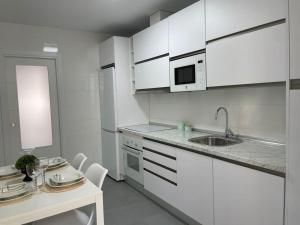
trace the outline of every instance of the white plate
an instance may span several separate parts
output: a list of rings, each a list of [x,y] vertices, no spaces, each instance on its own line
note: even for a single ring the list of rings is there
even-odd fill
[[[30,194],[31,190],[29,185],[25,183],[20,183],[22,184],[16,184],[0,187],[0,202],[8,201],[16,199],[27,195]]]
[[[70,185],[72,185],[76,183],[81,182],[84,178],[84,177],[83,173],[79,172],[74,172],[70,173],[56,174],[49,178],[48,183],[51,186],[60,187]]]
[[[60,165],[64,163],[66,163],[66,159],[64,159],[60,157],[56,157],[54,158],[50,158],[49,161],[49,168],[55,167]]]
[[[19,171],[15,168],[16,167],[9,165],[11,166],[0,167],[0,178],[3,177],[5,177],[19,174],[21,172]]]

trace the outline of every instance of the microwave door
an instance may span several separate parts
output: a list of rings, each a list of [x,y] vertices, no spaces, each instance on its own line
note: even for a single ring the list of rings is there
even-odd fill
[[[195,69],[195,65],[188,65],[183,67],[175,68],[175,85],[179,85],[192,84],[196,83],[196,76]]]

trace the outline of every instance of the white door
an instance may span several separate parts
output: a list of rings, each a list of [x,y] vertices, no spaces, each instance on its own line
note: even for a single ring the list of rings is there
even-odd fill
[[[287,225],[294,225],[299,224],[300,218],[299,210],[300,208],[300,173],[299,175],[300,165],[299,163],[300,159],[300,141],[299,137],[300,129],[300,92],[300,89],[290,90],[289,96],[290,98],[289,121],[289,144],[288,153],[287,182],[287,201],[286,205],[287,209]]]
[[[282,0],[251,0],[253,1],[245,0],[206,0],[206,39],[207,41],[215,39],[251,28],[255,27],[275,21],[283,19],[287,17],[287,11],[288,1]]]
[[[111,131],[117,131],[117,127],[116,118],[117,118],[116,113],[116,105],[115,107],[116,102],[115,87],[116,87],[115,82],[115,71],[113,67],[102,70],[104,71],[103,72],[103,80],[104,84],[103,97],[103,103],[101,106],[101,118],[102,128]]]
[[[173,57],[205,49],[205,15],[204,0],[201,0],[186,8],[176,13],[169,17],[169,49],[170,57]]]
[[[168,53],[169,52],[168,35],[169,35],[168,28],[168,19],[165,19],[161,21],[136,34],[133,37],[134,60],[135,63],[145,60],[164,55]]]
[[[300,79],[300,66],[299,62],[300,56],[300,28],[299,24],[300,18],[300,1],[298,0],[289,0],[289,12],[290,38],[290,73],[291,79]]]
[[[108,175],[117,180],[118,180],[118,172],[119,168],[117,163],[119,159],[118,156],[118,152],[117,145],[118,141],[117,137],[117,133],[104,130],[102,130],[102,158],[103,166],[108,169]]]
[[[177,150],[177,168],[178,190],[178,208],[201,224],[206,225],[214,225],[213,208],[213,181],[212,160],[211,158],[190,152],[181,150]]]
[[[214,193],[214,209],[215,225],[283,225],[284,211],[284,178],[247,168],[233,164],[218,160],[213,160]]]
[[[54,59],[27,58],[9,57],[3,57],[4,74],[1,78],[1,90],[2,116],[5,156],[5,164],[14,163],[18,157],[22,154],[24,149],[35,148],[34,154],[41,156],[45,156],[49,157],[61,155],[60,146],[60,136],[56,79],[56,68]]]

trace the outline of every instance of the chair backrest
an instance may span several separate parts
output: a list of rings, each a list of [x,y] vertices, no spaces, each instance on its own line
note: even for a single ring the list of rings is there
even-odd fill
[[[106,175],[108,171],[107,169],[96,163],[94,163],[88,168],[85,174],[88,179],[97,186],[101,189]]]
[[[74,168],[80,171],[82,171],[82,168],[84,164],[87,159],[87,157],[82,153],[78,153],[74,158],[71,164]]]
[[[96,163],[93,163],[87,170],[85,173],[85,176],[93,183],[101,189],[105,178],[108,171],[107,169]],[[89,209],[91,210],[90,213],[89,221],[87,225],[93,225],[95,220],[95,207],[93,206]]]

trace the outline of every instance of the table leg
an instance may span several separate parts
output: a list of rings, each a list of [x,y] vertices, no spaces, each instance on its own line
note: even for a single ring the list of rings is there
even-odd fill
[[[104,225],[104,218],[103,201],[103,193],[101,192],[96,195],[96,219],[97,225]]]

